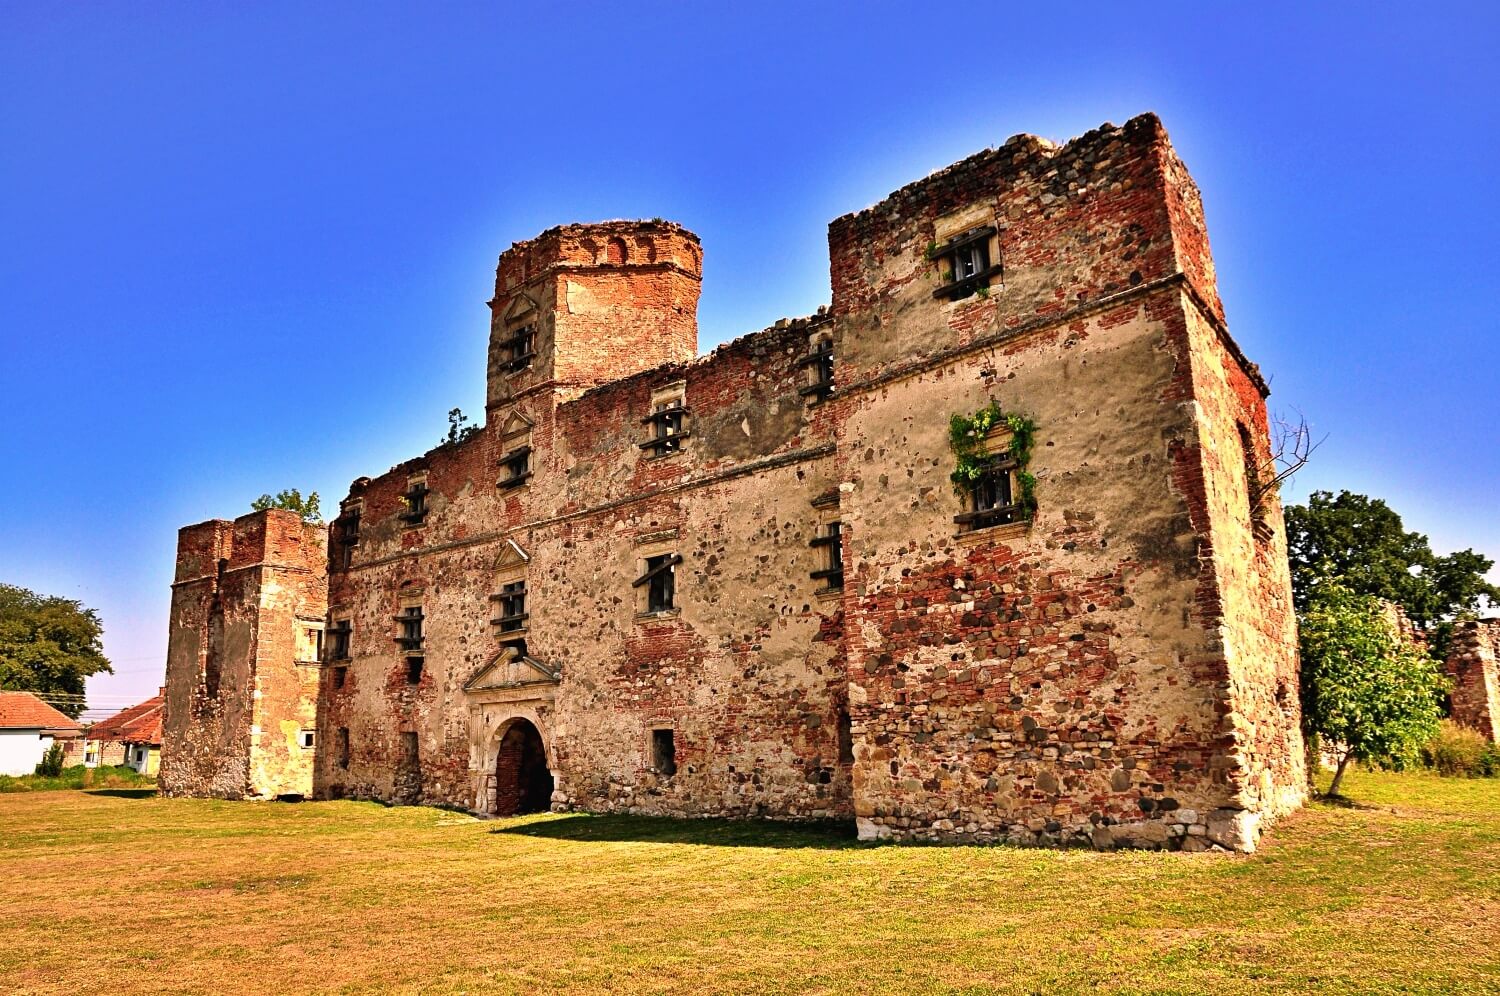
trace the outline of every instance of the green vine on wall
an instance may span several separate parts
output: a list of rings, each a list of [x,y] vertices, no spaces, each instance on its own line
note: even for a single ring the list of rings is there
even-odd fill
[[[950,477],[959,498],[966,498],[979,480],[983,478],[994,454],[989,453],[986,438],[992,431],[1003,426],[1011,432],[1007,453],[1017,464],[1016,476],[1020,494],[1014,497],[1024,519],[1031,520],[1036,510],[1035,477],[1027,470],[1035,438],[1035,422],[1027,416],[1003,412],[997,401],[991,401],[989,405],[970,415],[955,414],[950,418],[949,435],[950,446],[956,457],[956,466]]]

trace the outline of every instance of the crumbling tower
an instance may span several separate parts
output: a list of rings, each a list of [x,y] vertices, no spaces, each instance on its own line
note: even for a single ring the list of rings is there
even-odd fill
[[[267,509],[231,521],[212,520],[180,529],[171,609],[160,781],[164,794],[229,798],[269,798],[311,795],[318,670],[327,594],[325,526],[303,522],[298,513]]]
[[[678,225],[665,221],[612,222],[560,226],[512,246],[499,259],[492,313],[488,366],[488,412],[546,392],[559,401],[570,400],[592,387],[666,363],[692,361],[697,351],[696,309],[700,291],[702,251],[697,236]]]

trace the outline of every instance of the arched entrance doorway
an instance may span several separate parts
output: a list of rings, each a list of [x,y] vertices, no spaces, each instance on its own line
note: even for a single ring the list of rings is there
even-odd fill
[[[507,816],[549,810],[553,789],[553,778],[548,766],[543,742],[537,729],[529,720],[518,718],[511,723],[502,737],[497,753],[494,804],[494,815]]]

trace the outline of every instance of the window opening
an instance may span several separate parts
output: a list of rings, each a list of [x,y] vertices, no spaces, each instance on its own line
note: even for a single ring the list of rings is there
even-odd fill
[[[664,555],[646,558],[646,572],[633,583],[633,587],[647,586],[647,612],[653,613],[671,610],[675,607],[675,567],[682,562],[681,556],[676,554],[662,554]]]
[[[813,397],[817,401],[824,400],[835,392],[833,343],[831,339],[823,339],[815,349],[799,361],[799,365],[807,368],[811,371],[809,383],[798,391],[800,395]]]
[[[661,775],[668,777],[675,775],[677,768],[675,753],[675,744],[674,731],[670,729],[657,729],[652,731],[652,766]]]
[[[651,428],[651,436],[639,446],[644,449],[649,449],[653,455],[664,455],[681,451],[682,441],[690,435],[684,422],[689,412],[682,397],[677,397],[656,404],[652,413],[642,421]]]
[[[844,578],[841,537],[842,527],[840,522],[831,522],[826,525],[822,534],[815,537],[810,544],[815,548],[823,548],[826,552],[826,566],[811,573],[811,577],[825,582],[826,590],[834,590],[843,588]]]
[[[990,285],[990,278],[1003,272],[1003,265],[990,263],[990,239],[998,233],[996,226],[982,226],[958,235],[941,245],[935,245],[928,255],[938,264],[946,282],[933,292],[935,297],[957,300],[969,297]]]

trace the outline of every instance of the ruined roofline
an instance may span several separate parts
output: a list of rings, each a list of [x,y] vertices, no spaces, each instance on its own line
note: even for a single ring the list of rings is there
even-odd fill
[[[549,239],[565,236],[637,234],[643,232],[655,232],[680,235],[701,246],[701,239],[697,234],[679,223],[659,218],[646,220],[614,219],[595,222],[572,222],[549,227],[531,238],[514,242],[499,255],[503,256],[517,250],[527,250]]]
[[[279,508],[268,508],[264,509],[253,509],[233,518],[214,517],[198,522],[185,525],[179,528],[179,533],[191,530],[201,529],[202,527],[219,524],[230,526],[245,519],[272,513],[299,514],[291,510]]]
[[[931,188],[978,167],[997,161],[1008,161],[1012,172],[1019,175],[1027,171],[1082,152],[1088,148],[1117,140],[1126,140],[1144,130],[1154,137],[1166,138],[1165,128],[1156,113],[1148,111],[1131,118],[1119,126],[1107,122],[1060,145],[1034,134],[1020,133],[1011,136],[1000,146],[984,149],[956,162],[935,170],[920,179],[907,183],[868,207],[836,217],[829,225],[831,230],[856,224],[893,207],[922,196]]]
[[[804,335],[832,323],[833,316],[829,305],[821,305],[815,314],[794,318],[782,318],[762,329],[743,334],[716,346],[708,352],[686,362],[670,362],[596,385],[586,390],[576,398],[563,404],[573,407],[587,399],[609,391],[620,390],[643,380],[655,380],[667,376],[681,376],[709,365],[733,351],[749,347],[761,339],[780,334],[799,333]]]
[[[757,339],[777,334],[795,333],[806,334],[831,324],[833,316],[828,305],[821,305],[815,314],[794,318],[782,318],[763,329],[743,334],[687,362],[669,362],[632,374],[595,385],[582,392],[578,397],[562,403],[567,407],[576,406],[588,399],[592,400],[607,392],[624,389],[642,380],[658,380],[665,377],[680,377],[711,363],[721,356],[753,344]],[[341,504],[362,494],[372,481],[396,473],[413,473],[428,469],[430,459],[440,451],[460,449],[466,445],[478,445],[478,435],[469,439],[455,442],[444,441],[417,455],[396,463],[381,474],[357,478],[350,484],[347,496],[340,500]],[[488,428],[488,420],[481,428]]]

